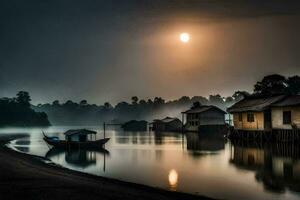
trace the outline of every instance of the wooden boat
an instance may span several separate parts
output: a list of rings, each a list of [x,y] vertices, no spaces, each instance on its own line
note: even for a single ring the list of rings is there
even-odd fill
[[[57,148],[64,148],[62,149],[71,148],[92,149],[102,148],[104,144],[108,142],[110,138],[106,138],[93,141],[91,141],[87,140],[87,135],[90,134],[96,134],[96,132],[84,129],[80,129],[78,130],[70,130],[64,133],[66,137],[66,140],[61,140],[57,137],[51,137],[47,136],[43,131],[44,138],[43,138],[46,143]]]

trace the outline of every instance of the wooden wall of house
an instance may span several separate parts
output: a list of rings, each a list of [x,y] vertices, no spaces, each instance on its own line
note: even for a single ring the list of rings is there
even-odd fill
[[[233,115],[233,119],[234,127],[235,129],[244,130],[264,130],[264,113],[262,112],[249,112],[254,114],[254,122],[248,122],[247,120],[247,116],[248,112],[244,112],[242,114],[242,121],[239,121],[239,115],[238,113],[234,113]]]
[[[197,132],[198,131],[199,123],[199,115],[198,113],[194,113],[192,114],[187,114],[186,116],[186,120],[185,129],[189,131]]]
[[[186,122],[187,121],[185,128],[189,131],[195,131],[197,132],[199,128],[199,126],[216,125],[225,125],[225,115],[221,112],[213,110],[208,110],[208,111],[201,113],[199,113],[187,114]],[[191,123],[192,122],[194,123]]]
[[[180,131],[182,130],[182,126],[183,126],[182,122],[178,119],[179,120],[175,120],[171,122],[167,123],[166,128],[167,131]]]
[[[272,110],[272,128],[277,129],[292,129],[292,126],[290,125],[293,124],[297,125],[298,128],[300,128],[300,106],[296,106],[298,107],[273,107]],[[283,123],[283,112],[286,111],[291,111],[291,120],[291,124],[284,124]]]
[[[214,111],[215,110],[209,110],[205,112],[199,114],[199,125],[225,125],[225,115],[223,113]]]

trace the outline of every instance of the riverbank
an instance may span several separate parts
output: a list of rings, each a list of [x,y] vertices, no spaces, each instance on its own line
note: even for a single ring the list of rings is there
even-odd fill
[[[156,199],[165,200],[201,199],[206,200],[211,199],[205,197],[177,192],[173,192],[137,184],[125,182],[107,178],[95,176],[79,172],[74,171],[54,165],[46,164],[41,158],[13,151],[5,146],[4,144],[11,140],[24,136],[21,134],[14,134],[16,135],[0,136],[0,158],[1,162],[0,169],[0,200],[9,199],[46,199],[44,200],[53,199],[57,200],[64,199],[70,199],[74,200],[79,199],[91,199],[114,200],[119,199],[126,200],[147,199],[152,200]]]

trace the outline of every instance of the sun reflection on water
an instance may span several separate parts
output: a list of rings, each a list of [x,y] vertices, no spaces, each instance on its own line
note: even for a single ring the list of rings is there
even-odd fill
[[[170,190],[172,190],[176,191],[178,180],[178,174],[176,170],[173,169],[169,171],[168,180],[169,180]]]

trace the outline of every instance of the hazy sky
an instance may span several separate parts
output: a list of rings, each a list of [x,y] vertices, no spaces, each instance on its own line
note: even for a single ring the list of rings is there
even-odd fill
[[[299,1],[271,1],[187,0],[133,0],[129,1],[121,0],[46,0],[1,0],[0,5],[0,96],[14,96],[19,89],[29,91],[34,103],[51,102],[56,99],[63,102],[68,99],[76,101],[86,99],[91,103],[101,104],[107,101],[114,103],[124,100],[128,100],[135,95],[145,99],[160,96],[166,99],[174,99],[184,95],[192,96],[199,95],[205,96],[212,94],[230,95],[237,90],[252,90],[253,84],[265,75],[272,73],[280,73],[286,75],[300,74],[300,5]],[[180,32],[187,32],[192,36],[189,44],[184,44],[179,41]]]

